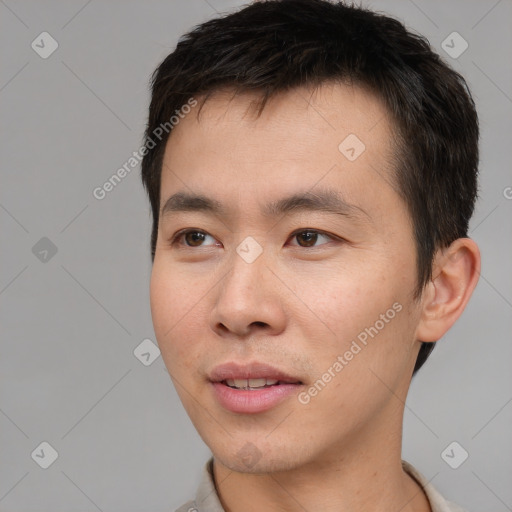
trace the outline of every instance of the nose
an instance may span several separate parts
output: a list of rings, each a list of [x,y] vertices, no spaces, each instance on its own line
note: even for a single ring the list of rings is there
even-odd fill
[[[247,262],[237,253],[233,254],[232,260],[228,263],[231,267],[217,288],[217,294],[211,314],[211,327],[218,335],[223,336],[249,337],[259,333],[267,335],[277,335],[285,329],[286,316],[284,311],[283,290],[283,284],[272,272],[264,251],[255,261]]]

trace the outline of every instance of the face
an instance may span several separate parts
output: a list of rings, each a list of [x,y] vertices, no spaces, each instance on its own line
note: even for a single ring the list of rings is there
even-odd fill
[[[162,171],[160,224],[150,287],[153,323],[162,356],[184,406],[201,437],[224,466],[243,473],[287,470],[350,454],[368,442],[384,443],[401,424],[403,407],[419,344],[414,338],[420,310],[412,295],[416,284],[416,257],[411,220],[392,180],[392,127],[381,102],[363,89],[341,85],[323,85],[314,94],[301,88],[270,100],[258,118],[253,110],[255,96],[217,93],[206,102],[198,118],[194,110],[175,127],[167,144]]]

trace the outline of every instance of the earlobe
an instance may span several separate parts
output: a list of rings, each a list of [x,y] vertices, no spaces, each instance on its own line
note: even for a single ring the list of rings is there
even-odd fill
[[[423,292],[421,317],[416,332],[416,339],[420,341],[431,342],[439,340],[451,327],[462,313],[474,290],[478,281],[480,273],[480,254],[477,244],[470,238],[459,238],[448,247],[437,252],[434,262],[432,279]]]

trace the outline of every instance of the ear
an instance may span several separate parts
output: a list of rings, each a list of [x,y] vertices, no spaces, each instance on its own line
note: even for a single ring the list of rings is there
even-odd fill
[[[451,327],[462,313],[471,296],[480,276],[480,267],[481,261],[479,248],[471,238],[459,238],[448,247],[437,252],[433,264],[433,275],[432,279],[425,288],[422,297],[421,317],[416,330],[416,339],[420,341],[431,342],[439,340]]]

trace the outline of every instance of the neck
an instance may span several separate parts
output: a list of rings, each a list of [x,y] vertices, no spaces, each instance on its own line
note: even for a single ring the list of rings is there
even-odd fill
[[[226,512],[254,512],[264,510],[270,512],[317,510],[331,512],[399,510],[403,512],[432,512],[429,503],[420,485],[410,476],[403,471],[401,463],[401,417],[397,427],[386,422],[377,422],[380,432],[360,430],[349,439],[336,447],[329,446],[328,450],[303,464],[286,471],[279,471],[263,474],[243,473],[232,471],[215,458],[213,463],[215,481],[220,500]]]

